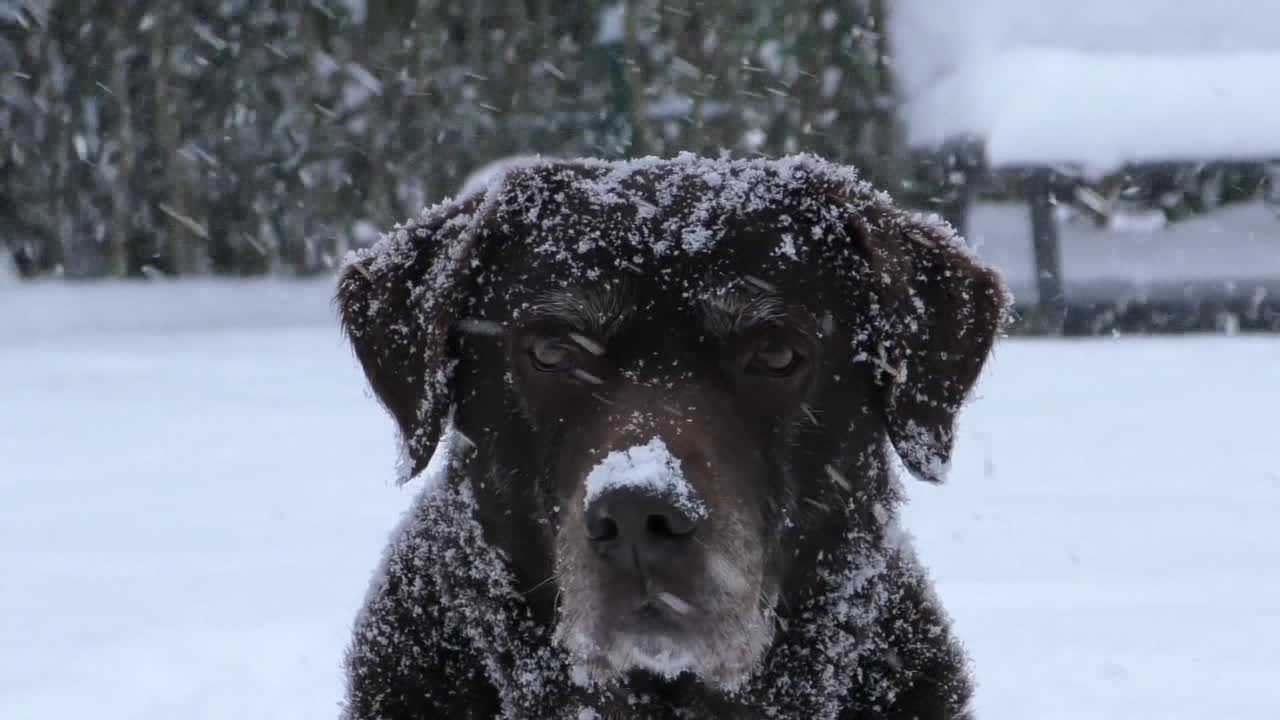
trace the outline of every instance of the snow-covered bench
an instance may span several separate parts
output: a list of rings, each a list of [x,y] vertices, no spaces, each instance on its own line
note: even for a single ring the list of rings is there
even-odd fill
[[[1012,221],[1005,207],[977,205],[961,221],[980,252],[1002,267],[1020,303],[1049,329],[1061,329],[1074,312],[1075,330],[1096,330],[1122,324],[1122,316],[1143,304],[1145,318],[1130,325],[1280,327],[1280,218],[1261,201],[1162,228],[1162,223],[1111,222],[1108,228],[1066,223],[1055,199],[1080,188],[1078,178],[1095,178],[1130,167],[1163,163],[1280,162],[1280,33],[1280,4],[1270,0],[1218,0],[1212,4],[1149,0],[1072,0],[975,0],[961,4],[940,0],[899,0],[890,26],[908,144],[918,149],[951,145],[978,148],[982,169],[1020,177],[1020,193],[1031,205],[1031,243],[1024,222]],[[1086,204],[1105,200],[1082,192]]]

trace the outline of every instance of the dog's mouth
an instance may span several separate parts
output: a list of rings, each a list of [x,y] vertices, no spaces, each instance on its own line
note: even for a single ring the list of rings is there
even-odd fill
[[[693,625],[701,614],[696,607],[675,594],[663,590],[646,596],[635,602],[631,611],[620,615],[615,623],[615,628],[620,632],[634,634],[669,634],[676,635],[691,631]]]
[[[688,672],[704,675],[704,642],[699,639],[696,626],[698,613],[694,607],[676,595],[666,592],[658,592],[640,598],[618,612],[604,612],[608,619],[590,630],[560,639],[594,680],[608,680],[631,671],[645,671],[669,678]]]
[[[699,606],[698,593],[686,583],[673,583],[664,588],[635,588],[633,593],[618,587],[601,587],[597,596],[600,602],[599,622],[595,625],[599,632],[607,637],[626,636],[669,636],[675,639],[697,635],[700,626],[715,620]]]
[[[610,682],[636,670],[671,679],[687,672],[710,684],[727,690],[740,686],[749,676],[772,639],[773,627],[769,608],[760,605],[759,592],[729,592],[713,575],[698,575],[692,579],[650,584],[646,587],[625,588],[597,577],[584,588],[572,583],[563,596],[557,639],[592,680]]]

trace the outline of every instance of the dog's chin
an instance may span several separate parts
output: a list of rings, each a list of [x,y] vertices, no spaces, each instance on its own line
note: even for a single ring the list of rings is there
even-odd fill
[[[707,685],[729,693],[742,687],[752,674],[772,639],[772,625],[759,613],[757,618],[745,622],[717,623],[708,618],[658,612],[648,608],[622,617],[600,618],[602,622],[588,623],[594,630],[584,629],[575,623],[562,622],[556,631],[556,639],[573,657],[586,682],[604,684],[620,682],[633,672],[645,672],[670,680],[688,673]],[[734,628],[735,632],[725,632],[728,627]]]

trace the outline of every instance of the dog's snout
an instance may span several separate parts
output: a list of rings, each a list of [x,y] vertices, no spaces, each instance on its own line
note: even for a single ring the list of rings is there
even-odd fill
[[[636,557],[648,560],[662,561],[679,552],[697,528],[697,518],[670,499],[629,488],[611,490],[595,499],[586,510],[585,517],[586,534],[589,540],[610,562],[633,563]]]

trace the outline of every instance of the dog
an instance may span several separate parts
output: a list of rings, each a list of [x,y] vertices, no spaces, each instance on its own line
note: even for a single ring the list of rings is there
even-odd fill
[[[461,718],[804,718],[950,720],[970,718],[971,677],[966,657],[896,516],[904,495],[896,466],[925,481],[941,482],[950,461],[958,412],[980,375],[1010,306],[1004,285],[939,219],[903,212],[850,169],[807,155],[768,160],[711,159],[685,154],[668,160],[523,160],[477,191],[440,203],[346,260],[334,302],[372,391],[394,420],[402,442],[400,477],[430,476],[392,540],[353,630],[342,716],[350,720]]]

